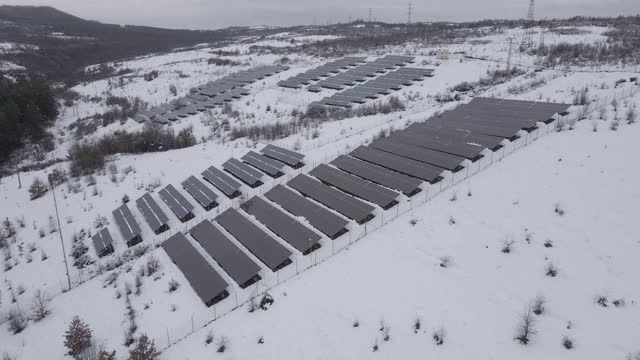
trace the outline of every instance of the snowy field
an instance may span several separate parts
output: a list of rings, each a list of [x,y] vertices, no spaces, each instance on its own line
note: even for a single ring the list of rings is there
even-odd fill
[[[139,155],[116,155],[109,160],[116,168],[95,175],[95,185],[83,177],[55,189],[61,216],[61,229],[57,228],[51,193],[31,202],[27,189],[36,176],[44,180],[54,167],[21,174],[21,190],[16,176],[0,179],[0,220],[8,218],[15,228],[10,257],[4,254],[0,290],[0,322],[12,310],[27,311],[37,289],[52,295],[52,315],[13,336],[4,322],[0,326],[0,350],[22,359],[63,358],[62,334],[75,314],[90,323],[96,339],[122,356],[127,353],[123,334],[128,325],[125,315],[125,283],[134,284],[137,271],[152,257],[160,262],[159,272],[142,278],[141,295],[130,295],[140,330],[152,336],[165,359],[237,358],[286,359],[426,358],[461,359],[473,353],[484,359],[621,359],[640,348],[636,335],[640,330],[640,292],[637,260],[640,255],[640,236],[636,224],[640,171],[629,159],[640,135],[639,126],[622,121],[628,109],[640,104],[637,84],[629,82],[616,86],[616,81],[637,75],[625,69],[597,72],[560,69],[530,72],[478,95],[518,99],[571,103],[578,92],[587,87],[592,112],[572,130],[548,134],[350,245],[343,239],[337,246],[342,250],[330,258],[332,241],[323,237],[322,262],[302,273],[285,273],[286,282],[272,274],[262,276],[276,303],[267,311],[248,313],[242,304],[255,288],[231,293],[240,307],[203,328],[204,324],[235,305],[231,298],[222,302],[218,309],[206,308],[162,249],[150,248],[147,254],[122,266],[114,283],[106,281],[114,272],[96,275],[113,257],[97,260],[89,239],[84,240],[95,263],[82,270],[70,265],[71,291],[61,294],[67,283],[59,235],[61,230],[69,256],[72,236],[83,230],[93,235],[98,218],[107,217],[119,256],[127,250],[110,215],[126,194],[133,202],[152,186],[178,185],[186,177],[266,144],[243,139],[228,141],[205,125],[208,118],[227,119],[232,127],[290,122],[293,110],[304,111],[309,103],[334,93],[330,90],[315,94],[302,90],[284,90],[277,82],[331,60],[291,55],[289,70],[248,86],[251,94],[231,104],[240,115],[232,118],[218,110],[185,118],[171,125],[175,130],[192,126],[199,144],[185,149]],[[391,47],[387,53],[417,55],[415,66],[435,69],[435,76],[395,93],[406,103],[406,111],[320,123],[313,139],[311,129],[274,142],[287,148],[299,142],[310,166],[328,161],[390,129],[398,129],[469,100],[470,96],[444,105],[434,99],[462,81],[474,82],[505,65],[509,37],[522,37],[522,30],[518,29],[447,47],[452,56],[447,61],[426,55],[437,48]],[[251,45],[276,46],[327,39],[286,33],[216,49],[206,48],[145,57],[114,64],[117,69],[132,69],[131,74],[76,86],[83,100],[65,109],[55,127],[57,145],[47,158],[64,158],[74,138],[68,127],[79,119],[108,110],[103,99],[108,95],[138,97],[154,106],[184,95],[193,87],[243,69],[275,63],[280,55],[250,53]],[[547,298],[547,311],[538,317],[538,334],[527,348],[513,340],[519,316],[538,293]],[[170,232],[155,236],[130,202],[148,244],[155,245],[215,214],[196,207],[194,220],[182,225],[171,213]],[[584,28],[584,35],[547,34],[545,42],[603,42],[605,28]],[[87,140],[119,130],[140,130],[143,126],[130,120],[98,128]],[[238,66],[210,66],[207,59],[221,57],[239,62]],[[445,344],[437,347],[432,339],[433,331],[443,327],[446,333]],[[516,52],[513,63],[532,66],[536,58]],[[297,254],[295,268],[306,268],[318,260]],[[227,354],[215,354],[217,340],[224,336],[230,344]],[[560,345],[564,335],[574,339],[576,349],[568,351]],[[514,239],[512,253],[500,252],[504,239]],[[559,268],[557,277],[544,276],[548,262]],[[597,296],[606,296],[611,304],[605,308],[594,303]],[[154,69],[160,76],[149,83],[141,77]],[[171,279],[182,284],[176,292],[167,291]],[[238,205],[221,196],[220,208]],[[389,331],[389,342],[379,330],[381,320]],[[452,55],[460,50],[483,61]],[[208,347],[204,340],[211,331],[216,339]],[[609,130],[614,118],[621,121],[617,131]],[[421,329],[415,334],[412,325],[420,317]],[[448,267],[440,267],[442,256],[450,258]],[[553,211],[556,205],[566,211],[562,217]],[[170,84],[176,85],[177,96],[170,93]],[[218,50],[237,54],[217,56]],[[611,305],[622,298],[625,306]],[[102,97],[103,101],[93,102],[89,97]],[[168,215],[169,208],[157,201]]]

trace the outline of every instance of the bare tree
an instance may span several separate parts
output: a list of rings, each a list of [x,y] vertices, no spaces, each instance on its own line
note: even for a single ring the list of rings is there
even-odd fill
[[[46,293],[42,290],[38,289],[33,297],[31,309],[32,314],[35,321],[39,321],[43,319],[51,313],[50,303],[50,299]]]
[[[531,341],[531,338],[538,332],[535,328],[536,324],[536,319],[533,312],[531,307],[529,305],[521,315],[519,322],[516,329],[516,335],[515,339],[519,341],[521,344],[526,345]]]
[[[503,240],[501,251],[506,254],[510,253],[512,249],[512,247],[515,242],[512,237],[508,237]]]
[[[533,312],[537,315],[542,315],[545,311],[546,300],[545,296],[541,293],[538,293],[536,297],[533,301],[532,304],[532,308]]]

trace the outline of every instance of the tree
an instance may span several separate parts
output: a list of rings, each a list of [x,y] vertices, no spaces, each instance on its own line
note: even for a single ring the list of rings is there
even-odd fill
[[[528,306],[526,310],[521,314],[520,320],[517,326],[516,331],[516,335],[515,339],[519,341],[521,344],[526,345],[529,343],[533,335],[534,335],[538,332],[535,328],[536,323],[536,319],[530,306]]]
[[[30,197],[31,201],[39,198],[43,196],[47,191],[47,184],[38,177],[35,177],[29,189]]]
[[[158,359],[159,353],[155,347],[154,341],[149,339],[146,334],[142,334],[138,339],[134,348],[130,352],[129,360],[151,360]]]
[[[50,303],[50,299],[44,291],[38,289],[33,297],[31,311],[33,315],[35,322],[43,319],[51,313],[51,309],[49,305]]]
[[[92,332],[88,325],[84,322],[77,316],[75,316],[72,321],[68,329],[65,334],[65,339],[64,343],[65,347],[69,350],[68,354],[73,356],[77,356],[84,350],[90,346],[92,341]]]

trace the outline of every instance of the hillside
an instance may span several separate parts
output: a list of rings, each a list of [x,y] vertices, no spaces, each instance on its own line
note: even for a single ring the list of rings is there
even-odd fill
[[[119,26],[84,20],[50,7],[10,6],[0,6],[0,43],[20,44],[22,51],[4,53],[0,52],[0,60],[5,60],[33,71],[45,74],[53,81],[67,81],[71,83],[84,79],[82,70],[86,66],[152,53],[169,51],[175,48],[192,46],[203,43],[215,44],[229,39],[240,32],[231,33],[224,30],[209,31],[174,30],[136,26]]]
[[[21,173],[0,177],[0,353],[7,359],[70,358],[63,336],[76,315],[94,332],[89,352],[116,351],[116,359],[127,359],[144,334],[154,342],[159,359],[469,359],[634,359],[640,356],[640,289],[637,284],[640,233],[636,223],[640,173],[633,160],[640,130],[637,110],[640,103],[640,83],[635,63],[616,61],[593,64],[589,58],[598,47],[620,38],[605,24],[531,28],[555,54],[579,53],[573,60],[546,58],[534,49],[515,51],[512,39],[522,39],[527,29],[517,26],[425,25],[412,33],[397,25],[373,30],[358,22],[341,30],[237,29],[225,42],[107,62],[89,68],[111,68],[109,77],[75,84],[59,103],[59,116],[49,129],[51,149],[18,159]],[[34,25],[13,10],[12,26],[67,42],[67,34],[52,34],[50,26],[95,26],[55,13],[52,25]],[[341,183],[312,172],[321,167],[338,173],[342,168],[333,161],[340,156],[368,167]],[[244,155],[262,152],[268,144],[303,155],[304,166],[254,154],[263,164],[250,163]],[[114,34],[131,29],[98,24],[100,30],[75,31],[77,45],[101,36],[117,44]],[[279,228],[252,213],[247,205],[254,196],[271,206],[270,215],[282,214]],[[526,343],[516,339],[523,316],[529,310],[534,323]],[[275,188],[286,188],[303,206],[296,207],[267,194]],[[328,198],[291,183],[305,173]],[[113,252],[101,253],[93,235],[108,230]],[[186,261],[166,248],[176,239],[192,250]],[[210,220],[209,233],[218,236],[208,244],[193,228]],[[313,78],[322,70],[332,74],[306,85],[287,87],[293,79]],[[4,46],[8,55],[43,51],[39,46],[16,48]],[[334,105],[318,108],[318,103],[359,87]],[[246,220],[235,227],[222,217],[230,212]],[[287,230],[303,227],[317,236],[288,235]],[[331,63],[362,62],[332,71],[322,69]],[[136,29],[138,36],[156,36],[163,29]],[[377,151],[378,159],[355,154],[361,148]],[[122,226],[122,209],[130,208],[132,221]],[[199,265],[208,278],[194,276],[189,265]],[[206,177],[216,168],[224,185]],[[233,173],[231,157],[245,168]],[[160,211],[144,209],[152,198]],[[490,106],[469,110],[475,100]],[[271,298],[274,302],[258,309],[257,303]],[[263,245],[280,250],[265,255]],[[53,189],[44,185],[50,179],[58,181]],[[228,246],[212,251],[211,243]]]

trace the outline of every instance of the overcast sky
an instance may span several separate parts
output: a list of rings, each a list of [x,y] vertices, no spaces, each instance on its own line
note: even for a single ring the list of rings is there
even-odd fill
[[[212,29],[236,25],[278,25],[321,24],[368,18],[368,9],[372,7],[372,18],[387,22],[406,22],[409,1],[385,0],[0,0],[0,4],[19,5],[49,5],[83,18],[109,23],[143,25],[171,28]],[[493,18],[523,18],[527,15],[529,0],[413,0],[413,21],[437,21],[441,20],[460,21]],[[634,15],[640,13],[640,0],[536,0],[536,18],[570,17],[575,15],[600,16]]]

